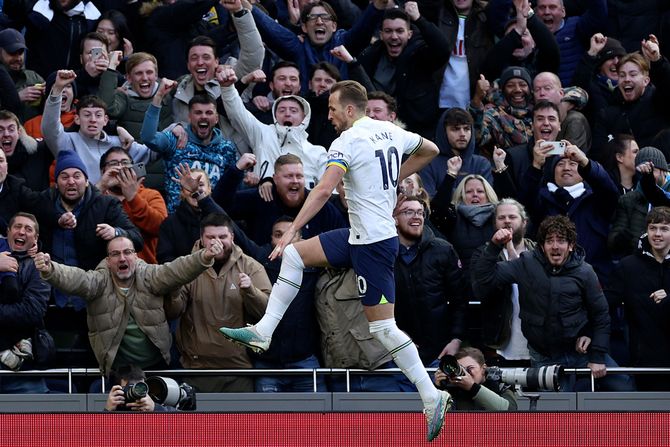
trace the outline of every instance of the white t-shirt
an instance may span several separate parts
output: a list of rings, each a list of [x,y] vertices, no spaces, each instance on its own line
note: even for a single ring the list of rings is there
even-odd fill
[[[349,243],[353,245],[370,244],[396,236],[396,229],[392,214],[397,199],[396,195],[400,166],[404,154],[413,154],[422,144],[422,137],[417,134],[406,131],[389,122],[376,120],[365,117],[356,121],[351,128],[343,132],[332,144],[328,153],[328,166],[337,166],[345,170],[344,187],[349,209],[350,230]]]
[[[518,284],[514,283],[512,286],[512,292],[511,297],[513,305],[511,328],[511,334],[508,343],[502,348],[497,350],[497,353],[507,360],[526,360],[530,359],[530,355],[526,339],[521,330],[521,321],[519,315],[520,310]],[[503,249],[506,261],[510,259],[507,250]]]
[[[466,17],[459,14],[459,26],[456,41],[447,65],[443,74],[443,80],[440,88],[439,103],[439,108],[446,108],[459,107],[467,110],[467,107],[470,101],[470,89],[469,70],[465,47],[464,33]]]

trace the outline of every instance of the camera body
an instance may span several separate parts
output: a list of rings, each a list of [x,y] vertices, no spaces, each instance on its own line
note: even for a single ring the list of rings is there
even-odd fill
[[[459,364],[455,356],[451,355],[444,355],[440,360],[439,369],[447,375],[449,381],[453,381],[455,379],[459,377],[465,376],[467,373],[463,367]]]
[[[124,396],[125,403],[133,403],[138,401],[147,396],[149,389],[147,383],[142,381],[132,384],[128,384],[122,388]]]

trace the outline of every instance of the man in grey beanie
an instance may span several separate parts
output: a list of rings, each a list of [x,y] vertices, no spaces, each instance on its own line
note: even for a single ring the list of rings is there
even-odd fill
[[[635,159],[636,168],[641,174],[638,187],[620,197],[615,212],[608,238],[608,247],[614,258],[620,258],[634,253],[640,237],[646,230],[646,216],[651,207],[670,204],[667,188],[668,165],[663,153],[659,149],[648,146],[640,149]]]

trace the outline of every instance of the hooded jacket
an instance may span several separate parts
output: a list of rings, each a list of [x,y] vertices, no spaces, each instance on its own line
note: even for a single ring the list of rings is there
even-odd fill
[[[274,163],[279,156],[290,153],[296,155],[302,160],[306,186],[309,190],[314,187],[325,171],[327,158],[327,150],[321,146],[314,145],[308,141],[307,129],[311,116],[311,109],[309,104],[303,97],[292,95],[279,98],[273,103],[272,112],[274,123],[270,125],[264,124],[259,121],[245,108],[241,99],[234,86],[222,88],[221,96],[228,116],[233,126],[241,131],[257,158],[257,162],[254,171],[261,179],[271,177],[274,172]],[[299,102],[302,106],[305,116],[302,122],[297,126],[286,126],[276,121],[276,108],[282,99],[292,99]]]
[[[431,198],[434,197],[438,189],[447,175],[448,167],[448,160],[456,155],[453,150],[448,140],[446,132],[445,120],[448,109],[441,115],[436,127],[436,135],[435,142],[439,148],[440,152],[428,165],[419,172],[424,184],[424,189]],[[458,176],[452,187],[454,190],[463,178],[470,174],[478,174],[483,176],[489,183],[493,184],[493,178],[491,170],[491,163],[484,157],[476,154],[475,129],[471,126],[472,131],[470,140],[467,147],[464,152],[460,154],[463,162]]]
[[[209,143],[203,142],[192,130],[190,125],[184,126],[189,140],[183,149],[177,149],[177,138],[168,130],[161,132],[157,130],[161,108],[151,104],[148,109],[142,126],[141,135],[142,139],[149,148],[162,154],[165,164],[165,189],[167,198],[166,202],[169,213],[174,213],[180,201],[181,188],[179,183],[171,179],[176,167],[183,163],[188,164],[191,169],[199,168],[204,170],[207,174],[212,187],[216,185],[222,173],[227,167],[236,164],[237,152],[235,145],[230,141],[224,138],[220,129],[216,127],[213,128]]]
[[[497,287],[517,283],[519,287],[520,316],[523,333],[534,350],[546,356],[552,356],[574,351],[577,338],[584,335],[592,339],[587,353],[590,363],[604,363],[609,347],[610,321],[607,301],[592,267],[584,261],[584,250],[577,245],[564,264],[558,268],[552,267],[547,260],[544,252],[539,245],[533,251],[522,252],[519,258],[509,261],[499,261],[501,246],[488,242],[484,248],[473,255],[472,264],[472,284],[476,297],[486,296]]]
[[[256,323],[264,313],[271,288],[270,281],[262,266],[256,261],[243,253],[237,245],[233,244],[231,253],[228,259],[217,272],[214,266],[207,269],[194,280],[181,288],[178,294],[173,294],[171,300],[166,301],[165,309],[168,319],[179,318],[176,334],[177,345],[181,354],[181,363],[184,368],[190,369],[213,368],[217,369],[236,368],[252,368],[252,362],[245,348],[227,341],[218,332],[218,327],[242,327],[246,324]],[[240,273],[246,273],[251,279],[251,287],[242,290],[238,285]],[[197,253],[202,247],[199,239],[193,246],[193,253]]]

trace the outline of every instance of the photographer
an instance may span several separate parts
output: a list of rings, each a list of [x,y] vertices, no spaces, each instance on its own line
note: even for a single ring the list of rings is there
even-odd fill
[[[448,375],[441,369],[436,370],[434,380],[439,389],[447,387],[453,396],[456,410],[510,411],[517,411],[517,405],[516,398],[510,386],[504,384],[499,381],[487,380],[485,359],[481,351],[477,348],[467,347],[459,350],[455,356],[461,371],[455,375]]]
[[[164,406],[153,401],[149,394],[140,392],[140,387],[133,389],[133,386],[147,379],[143,370],[135,366],[123,367],[116,373],[112,373],[113,378],[116,374],[119,383],[115,385],[110,390],[107,401],[105,405],[105,411],[130,411],[153,412],[161,412],[176,411],[176,408],[169,406]],[[137,399],[133,399],[133,394],[145,394]]]

